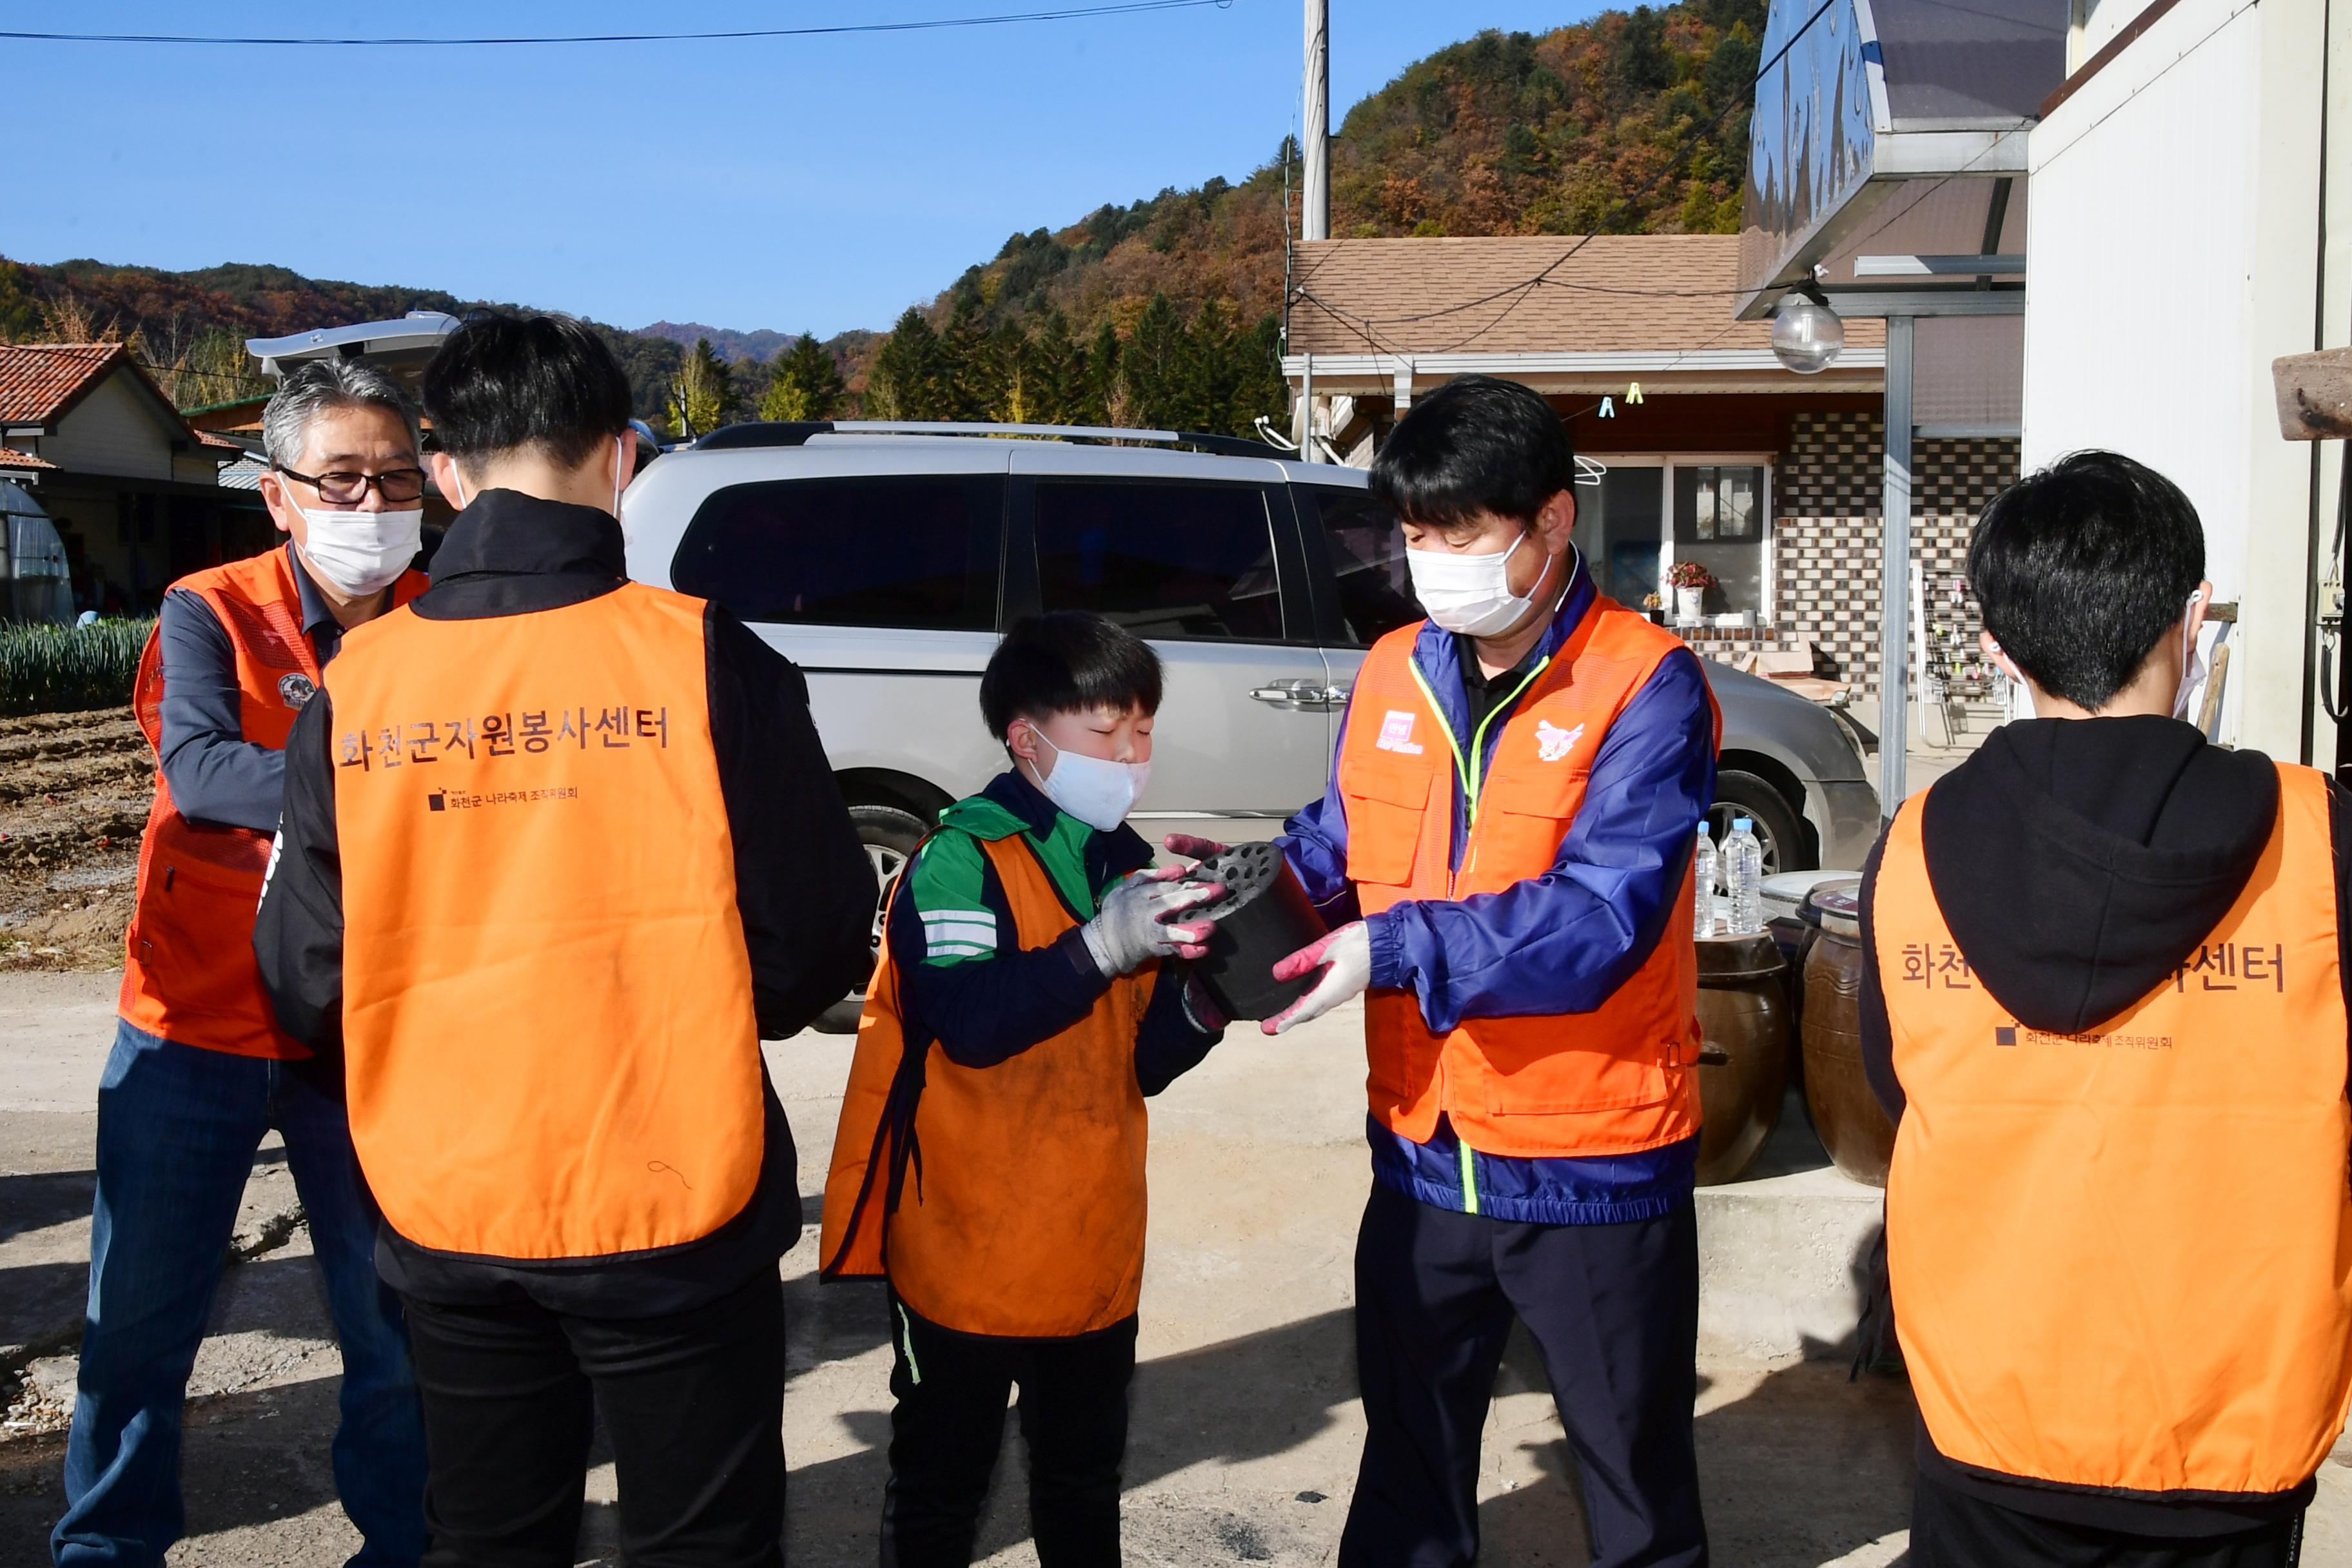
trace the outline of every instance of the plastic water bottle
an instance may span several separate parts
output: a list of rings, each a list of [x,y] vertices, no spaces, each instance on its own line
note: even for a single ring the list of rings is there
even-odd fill
[[[1763,856],[1759,841],[1754,836],[1750,818],[1737,818],[1722,849],[1724,880],[1728,896],[1730,932],[1737,935],[1756,934],[1763,930],[1760,893]]]
[[[1711,838],[1709,824],[1702,820],[1697,826],[1694,861],[1694,938],[1704,939],[1714,934],[1716,917],[1716,895],[1717,854]]]

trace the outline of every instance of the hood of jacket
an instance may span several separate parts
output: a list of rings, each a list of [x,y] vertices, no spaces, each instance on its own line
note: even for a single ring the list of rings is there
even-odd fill
[[[2267,843],[2279,808],[2276,768],[2260,752],[2215,748],[2191,725],[2167,718],[2137,717],[2014,721],[1994,731],[1979,752],[1927,792],[1921,830],[1927,872],[1944,917],[1973,972],[2001,1005],[2029,1028],[2079,1033],[2116,1016],[2153,990],[2210,935],[2243,889]]]

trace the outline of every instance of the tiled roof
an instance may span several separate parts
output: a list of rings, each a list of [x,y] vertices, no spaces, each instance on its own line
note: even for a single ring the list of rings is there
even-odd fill
[[[194,434],[198,444],[203,447],[219,449],[242,455],[249,449],[243,444],[210,431],[197,430]]]
[[[1288,346],[1293,354],[1583,353],[1769,348],[1769,322],[1733,321],[1739,241],[1738,236],[1622,236],[1309,240],[1297,246]],[[1857,320],[1848,323],[1848,343],[1874,347],[1884,342],[1882,323]]]
[[[13,468],[54,471],[58,466],[37,457],[15,448],[0,447],[0,468]]]
[[[131,363],[129,347],[121,343],[0,345],[0,424],[30,425],[49,423],[119,363]]]

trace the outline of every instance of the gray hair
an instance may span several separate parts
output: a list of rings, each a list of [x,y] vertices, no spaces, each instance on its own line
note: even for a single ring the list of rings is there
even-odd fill
[[[339,408],[374,405],[397,414],[406,428],[413,450],[420,447],[419,416],[415,404],[397,381],[382,369],[359,360],[337,357],[302,362],[287,373],[263,411],[261,425],[266,456],[275,468],[298,467],[310,422],[320,415]]]

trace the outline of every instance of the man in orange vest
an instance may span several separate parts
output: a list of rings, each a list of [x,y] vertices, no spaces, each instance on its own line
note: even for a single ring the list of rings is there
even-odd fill
[[[1920,1568],[2099,1563],[2147,1568],[2270,1568],[2296,1561],[2302,1515],[2352,1399],[2352,1209],[2344,934],[2345,795],[2324,773],[2214,745],[2183,719],[2200,678],[2193,653],[2210,599],[2200,525],[2188,497],[2158,473],[2111,452],[2081,452],[2005,490],[1979,520],[1967,568],[1983,613],[1985,651],[2030,693],[2035,718],[1999,728],[1972,758],[1903,805],[1864,873],[1862,1034],[1873,1084],[1899,1125],[1887,1193],[1886,1250],[1897,1331],[1921,1415],[1910,1561]]]
[[[438,486],[461,503],[423,596],[354,634],[288,742],[286,815],[255,938],[263,973],[288,1031],[341,1064],[357,1156],[384,1215],[377,1267],[405,1304],[430,1455],[425,1506],[437,1563],[570,1563],[577,1538],[594,1415],[616,1455],[622,1554],[630,1561],[748,1567],[782,1562],[783,1310],[777,1261],[802,1229],[793,1144],[758,1044],[799,1031],[866,975],[877,887],[814,729],[800,673],[719,606],[628,581],[617,511],[635,443],[628,378],[601,337],[573,320],[480,315],[450,334],[425,376]]]
[[[1349,1565],[1467,1563],[1476,1552],[1479,1434],[1514,1314],[1537,1342],[1580,1468],[1596,1568],[1704,1563],[1706,1552],[1693,1450],[1697,1265],[1693,1194],[1698,1125],[1691,859],[1696,828],[1711,798],[1718,719],[1698,660],[1671,634],[1599,595],[1574,546],[1573,455],[1565,424],[1538,394],[1518,384],[1471,375],[1416,403],[1376,458],[1370,489],[1402,520],[1412,585],[1428,617],[1380,638],[1359,672],[1327,795],[1291,819],[1280,844],[1335,931],[1275,970],[1286,979],[1320,970],[1315,988],[1265,1028],[1278,1033],[1365,993],[1373,1184],[1356,1254],[1358,1354],[1369,1432],[1339,1559]]]
[[[58,1564],[160,1564],[184,1526],[178,1472],[181,1406],[257,1145],[272,1126],[281,1131],[344,1361],[333,1468],[344,1509],[365,1540],[357,1564],[415,1564],[424,1550],[422,1428],[399,1307],[373,1275],[374,1210],[354,1161],[342,1108],[307,1081],[298,1065],[310,1052],[278,1030],[252,958],[254,911],[282,800],[285,740],[345,636],[416,594],[423,487],[415,411],[394,381],[358,362],[326,361],[295,368],[265,407],[263,500],[289,542],[283,549],[198,572],[172,585],[139,667],[133,710],[160,762],[156,793],[142,841],[115,1043],[100,1084],[89,1298],[65,1472],[68,1509],[51,1536]]]

